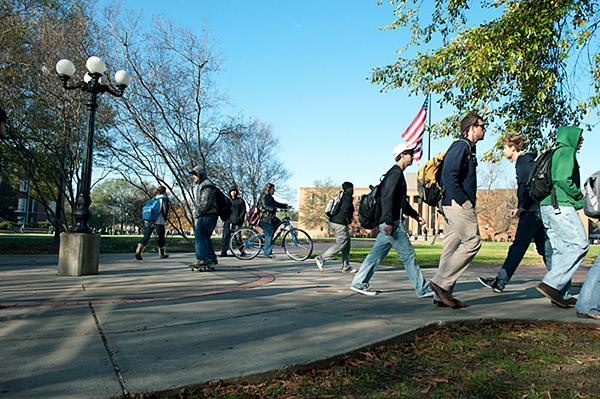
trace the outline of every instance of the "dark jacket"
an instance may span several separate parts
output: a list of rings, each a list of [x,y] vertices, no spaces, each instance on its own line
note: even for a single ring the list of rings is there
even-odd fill
[[[515,163],[516,176],[517,182],[517,188],[518,208],[522,208],[526,210],[535,210],[539,208],[536,206],[531,209],[532,205],[537,204],[530,196],[527,188],[527,184],[533,168],[537,154],[536,152],[528,152],[519,155]]]
[[[276,217],[276,213],[278,209],[284,209],[289,208],[287,204],[280,203],[274,200],[271,194],[261,194],[258,201],[257,205],[262,214],[261,217],[261,223],[272,223]]]
[[[445,189],[444,197],[441,204],[448,207],[453,200],[462,206],[468,199],[474,207],[476,204],[476,194],[477,186],[476,169],[477,165],[475,144],[467,138],[461,138],[453,143],[447,151],[442,168],[441,180],[441,184]]]
[[[393,225],[395,221],[401,220],[402,214],[418,219],[419,215],[408,202],[406,194],[407,192],[407,185],[403,171],[398,165],[394,165],[386,174],[381,184],[381,215],[379,223],[385,223],[389,225]]]
[[[338,213],[330,218],[330,222],[339,224],[343,225],[347,225],[351,224],[354,217],[354,199],[352,195],[347,192],[343,192],[341,199],[340,205],[340,209]]]
[[[232,211],[231,216],[228,221],[233,225],[238,226],[242,226],[244,222],[246,214],[246,205],[244,200],[239,197],[235,197],[237,198],[232,199]]]

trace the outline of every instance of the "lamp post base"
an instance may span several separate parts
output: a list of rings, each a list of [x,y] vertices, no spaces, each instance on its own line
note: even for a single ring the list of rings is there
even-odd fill
[[[60,240],[58,271],[58,276],[73,276],[98,275],[100,235],[96,234],[74,233],[62,232]]]

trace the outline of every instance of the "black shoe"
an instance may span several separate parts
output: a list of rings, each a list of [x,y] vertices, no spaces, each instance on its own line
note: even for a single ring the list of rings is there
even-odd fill
[[[562,298],[558,290],[548,285],[541,281],[536,288],[541,294],[550,299],[552,303],[558,306],[563,308],[567,308],[572,307],[569,303]]]
[[[228,256],[226,252],[223,252],[218,256],[223,257],[227,257]]]
[[[573,297],[570,298],[566,300],[563,299],[563,301],[567,306],[565,307],[571,308],[575,307],[576,303],[577,303],[577,299]],[[552,302],[550,303],[554,306],[560,307],[564,307],[556,304],[557,303]]]
[[[576,314],[578,318],[584,318],[584,319],[588,318],[598,320],[600,320],[600,314],[589,314],[584,312],[576,311]]]
[[[501,293],[503,290],[503,288],[499,287],[496,282],[495,278],[491,278],[481,277],[482,276],[478,277],[478,281],[483,285],[487,287],[492,289],[493,291],[497,293]]]
[[[212,260],[211,261],[209,264],[210,265],[216,265],[218,264],[218,260],[216,259]]]

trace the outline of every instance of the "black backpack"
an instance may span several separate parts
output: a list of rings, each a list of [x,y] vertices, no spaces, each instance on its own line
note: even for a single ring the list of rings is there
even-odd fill
[[[539,202],[550,195],[553,207],[557,210],[559,210],[553,181],[551,177],[552,158],[556,149],[549,149],[539,156],[534,165],[527,184],[527,188],[531,198],[536,202]]]
[[[227,221],[231,217],[232,211],[232,202],[218,187],[214,186],[216,192],[215,197],[216,195],[216,202],[217,212],[222,221]]]
[[[368,229],[372,229],[379,225],[379,220],[381,216],[381,206],[380,202],[381,190],[381,182],[379,185],[375,186],[370,185],[371,193],[361,196],[358,206],[358,216],[361,227]]]

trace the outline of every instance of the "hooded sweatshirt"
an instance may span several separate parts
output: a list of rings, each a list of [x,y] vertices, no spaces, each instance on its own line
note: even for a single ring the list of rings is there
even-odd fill
[[[213,183],[208,179],[204,168],[200,166],[197,166],[193,168],[191,173],[196,175],[200,178],[196,192],[193,218],[203,217],[214,214],[217,215],[216,196],[216,189]]]
[[[579,166],[576,159],[576,151],[583,129],[576,127],[568,126],[558,127],[557,134],[557,141],[559,145],[552,156],[551,175],[555,188],[557,201],[559,206],[571,206],[577,209],[581,209],[583,202],[583,195],[580,186],[580,177]],[[539,202],[542,206],[547,205],[551,205],[551,195]]]

